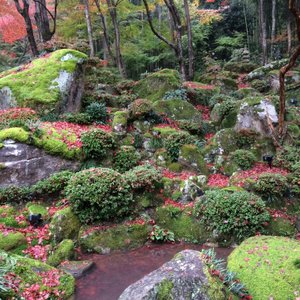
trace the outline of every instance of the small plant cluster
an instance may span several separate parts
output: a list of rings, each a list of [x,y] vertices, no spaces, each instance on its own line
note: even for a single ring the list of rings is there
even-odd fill
[[[130,186],[120,173],[107,168],[91,168],[77,173],[72,177],[66,189],[66,196],[69,201],[74,211],[78,216],[82,223],[92,223],[98,221],[115,220],[120,219],[130,212],[130,207],[133,201],[133,198]]]
[[[202,250],[201,254],[204,261],[208,268],[211,275],[218,277],[221,281],[229,290],[232,293],[238,297],[243,300],[252,300],[253,298],[249,293],[245,286],[240,281],[236,276],[236,274],[227,270],[225,261],[222,259],[217,259],[215,251],[212,248],[207,250]]]
[[[174,242],[175,240],[174,233],[171,231],[164,229],[157,225],[154,225],[152,230],[150,233],[149,237],[151,241],[156,242],[161,242],[159,243],[166,242]]]
[[[12,127],[19,126],[16,124],[24,124],[26,121],[31,120],[37,119],[37,113],[33,110],[29,108],[9,108],[11,109],[0,110],[0,127]]]
[[[284,146],[284,147],[278,150],[274,161],[274,165],[281,167],[287,168],[288,170],[295,171],[300,168],[300,152],[298,147],[286,146]]]
[[[255,155],[251,152],[247,150],[244,150],[240,149],[235,151],[230,155],[230,157],[232,162],[239,166],[242,170],[246,170],[251,168],[254,164],[256,160],[256,159]]]
[[[106,123],[107,119],[108,118],[106,105],[103,103],[93,102],[86,107],[85,112],[88,115],[91,122],[94,122],[102,124]]]
[[[169,91],[164,95],[163,100],[168,100],[179,99],[185,101],[189,100],[188,99],[187,90],[185,89],[176,89],[178,90]]]
[[[88,131],[82,134],[81,139],[82,145],[82,149],[86,159],[101,159],[107,155],[109,151],[115,148],[116,143],[114,138],[113,135],[100,129],[96,129]]]
[[[30,187],[20,187],[12,186],[4,188],[0,188],[0,203],[4,203],[9,202],[14,203],[27,202],[37,198],[42,198],[44,199],[51,196],[59,196],[64,190],[73,174],[72,172],[68,171],[62,171],[52,175],[48,178],[40,181]]]
[[[134,147],[130,146],[122,146],[116,153],[114,157],[114,169],[115,169],[119,172],[123,173],[131,169],[136,166],[139,160],[139,156],[136,151]]]
[[[195,204],[194,211],[195,216],[205,225],[208,230],[215,230],[221,234],[226,234],[235,236],[240,241],[259,232],[263,231],[266,224],[270,219],[270,216],[262,199],[254,194],[245,191],[233,192],[222,190],[211,190],[206,192],[204,196],[199,199]]]

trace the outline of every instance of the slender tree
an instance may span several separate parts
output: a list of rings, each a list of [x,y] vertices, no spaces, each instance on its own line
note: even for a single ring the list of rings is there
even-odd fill
[[[93,41],[93,37],[92,26],[90,12],[89,4],[89,0],[84,0],[84,2],[85,10],[84,8],[85,13],[86,23],[87,25],[88,37],[90,49],[90,57],[94,57],[95,55],[94,45]]]
[[[34,35],[31,19],[29,13],[29,0],[22,0],[23,7],[20,3],[19,0],[14,0],[15,5],[17,10],[22,17],[23,17],[25,24],[27,36],[33,56],[38,56],[39,52],[38,51],[37,46]]]
[[[260,34],[260,42],[262,50],[262,62],[264,66],[267,62],[267,34],[266,21],[264,7],[264,0],[259,0],[259,16]]]
[[[295,0],[289,0],[289,9],[293,16],[294,16],[296,23],[297,34],[298,44],[296,49],[293,53],[289,60],[288,64],[281,68],[280,71],[279,75],[280,87],[280,101],[279,122],[279,137],[281,138],[283,137],[284,127],[284,117],[286,109],[286,105],[285,84],[285,77],[286,73],[292,69],[295,65],[298,57],[299,57],[300,53],[300,9],[298,8],[297,1]]]
[[[272,19],[271,36],[271,58],[274,59],[274,47],[276,31],[276,0],[272,0]]]

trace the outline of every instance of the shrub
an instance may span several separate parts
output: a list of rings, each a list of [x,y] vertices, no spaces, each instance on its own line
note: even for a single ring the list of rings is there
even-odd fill
[[[35,111],[29,108],[9,108],[11,109],[0,110],[0,126],[3,127],[9,126],[12,127],[11,125],[12,123],[16,124],[16,122],[25,122],[29,120],[32,120],[37,119],[37,115]]]
[[[160,172],[157,171],[153,166],[149,165],[141,165],[143,166],[138,166],[125,173],[124,174],[123,176],[131,187],[134,189],[143,189],[143,192],[145,189],[149,189],[154,188],[156,184],[160,182],[161,178],[162,178]]]
[[[146,99],[138,99],[136,100],[130,104],[129,109],[130,118],[133,119],[138,119],[144,116],[149,114],[152,110],[152,102]]]
[[[292,193],[296,195],[300,195],[300,165],[299,168],[294,172],[288,176],[288,179],[290,187]]]
[[[84,154],[86,158],[99,159],[100,159],[107,155],[107,152],[115,147],[115,141],[113,136],[109,133],[103,131],[99,129],[96,129],[89,131],[82,134],[81,138],[82,144],[82,149]]]
[[[0,203],[4,203],[9,202],[14,203],[18,203],[28,201],[32,200],[31,199],[31,192],[30,188],[26,187],[22,187],[10,186],[11,187],[1,188],[0,189]]]
[[[64,120],[66,120],[68,122],[83,125],[87,124],[91,124],[92,122],[92,120],[90,116],[86,113],[77,113],[75,114],[67,114],[63,116]]]
[[[187,91],[186,89],[177,89],[175,90],[166,92],[163,98],[163,100],[167,100],[178,99],[185,101],[187,101],[188,100]]]
[[[90,117],[91,121],[99,122],[101,123],[105,123],[107,120],[107,109],[105,104],[103,103],[93,102],[87,106],[85,111],[88,116]]]
[[[70,179],[73,175],[73,172],[69,171],[62,171],[52,175],[48,178],[40,181],[31,187],[31,192],[34,197],[45,197],[45,196],[57,194],[63,191],[67,185]]]
[[[89,169],[76,173],[71,179],[66,189],[66,195],[69,200],[73,210],[78,216],[81,222],[85,223],[89,223],[97,221],[103,221],[120,219],[130,211],[130,205],[133,200],[129,185],[120,173],[107,168],[95,168],[93,169]]]
[[[208,103],[210,108],[213,108],[217,103],[221,103],[227,101],[231,101],[235,100],[231,97],[224,94],[215,94],[214,96],[209,99]]]
[[[118,150],[114,158],[114,167],[117,171],[122,173],[127,171],[136,166],[139,160],[139,157],[134,147],[130,146],[122,146],[120,150]]]
[[[264,200],[268,202],[271,202],[278,201],[282,200],[287,191],[288,187],[287,178],[281,174],[265,173],[261,175],[260,175],[257,181],[253,184],[253,188],[255,192],[259,194],[262,198]]]
[[[299,148],[296,147],[286,146],[282,148],[276,153],[275,161],[274,159],[274,165],[279,166],[281,166],[290,170],[295,171],[299,165],[298,165],[300,161],[300,153]]]
[[[176,162],[178,159],[181,146],[185,144],[192,144],[195,142],[192,136],[189,134],[185,132],[176,132],[172,134],[171,134],[166,138],[165,143],[165,147],[172,161],[172,162]]]
[[[221,190],[212,190],[206,192],[204,197],[201,197],[199,201],[196,202],[194,210],[194,214],[199,217],[201,222],[204,223],[208,230],[215,230],[221,234],[233,235],[240,241],[248,237],[256,234],[256,232],[263,230],[264,223],[269,221],[270,217],[267,211],[264,203],[261,198],[253,194],[244,191],[238,192],[232,192]]]
[[[234,151],[230,156],[232,162],[239,166],[242,170],[246,170],[251,168],[253,165],[256,159],[254,154],[251,152],[247,150],[242,150],[241,149]]]
[[[166,230],[161,228],[157,225],[154,225],[152,230],[150,234],[150,240],[156,242],[173,242],[175,241],[174,234],[172,231]]]

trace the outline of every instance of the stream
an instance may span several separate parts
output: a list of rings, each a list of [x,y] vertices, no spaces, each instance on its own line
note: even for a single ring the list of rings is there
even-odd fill
[[[201,250],[207,248],[200,245],[188,244],[152,244],[127,252],[120,252],[107,255],[91,254],[83,255],[81,259],[88,259],[94,261],[95,265],[92,270],[76,281],[76,287],[75,300],[116,300],[126,287],[158,268],[163,264],[171,259],[177,253],[185,249]],[[229,248],[215,248],[218,257],[226,259],[233,249]]]

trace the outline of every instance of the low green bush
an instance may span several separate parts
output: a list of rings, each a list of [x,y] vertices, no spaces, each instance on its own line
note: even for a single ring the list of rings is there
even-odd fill
[[[150,234],[150,240],[154,242],[174,242],[175,240],[174,233],[171,231],[164,229],[157,225],[155,225],[154,224],[153,229]]]
[[[107,155],[108,151],[114,148],[115,146],[115,140],[112,134],[110,133],[105,132],[99,129],[95,129],[90,131],[89,131],[82,134],[81,138],[82,144],[82,149],[86,159],[101,159]]]
[[[265,204],[262,199],[254,194],[243,191],[237,192],[231,192],[223,190],[210,190],[205,193],[205,195],[198,200],[195,205],[194,212],[195,216],[204,224],[208,230],[216,230],[219,234],[232,235],[236,237],[239,242],[248,237],[256,234],[256,233],[264,230],[264,224],[270,220],[269,212],[267,212]]]
[[[131,204],[133,200],[131,189],[129,185],[121,174],[108,168],[93,168],[78,172],[70,180],[66,189],[66,195],[69,200],[73,210],[78,216],[82,223],[90,223],[98,221],[117,220],[129,213]]]
[[[127,171],[131,169],[136,166],[139,160],[139,156],[134,147],[130,146],[122,146],[116,153],[114,157],[114,167],[117,171],[122,173]]]
[[[0,189],[0,204],[7,203],[7,202],[12,203],[17,203],[29,201],[32,199],[31,195],[31,191],[29,187],[23,187],[9,186],[11,187],[1,188]]]
[[[300,158],[300,152],[298,147],[284,146],[284,147],[277,151],[274,161],[274,165],[277,166],[283,167],[288,169],[294,171],[299,168]]]
[[[243,170],[245,170],[250,169],[253,165],[256,159],[255,155],[251,152],[247,150],[244,150],[241,149],[234,151],[230,156],[231,161],[237,165]]]
[[[107,120],[107,109],[105,104],[103,103],[93,102],[87,106],[85,110],[85,113],[88,115],[92,122],[94,122],[105,123]]]
[[[67,114],[63,116],[63,119],[67,121],[68,122],[83,125],[87,124],[91,124],[92,122],[92,120],[90,116],[86,113],[77,113],[75,114]]]

